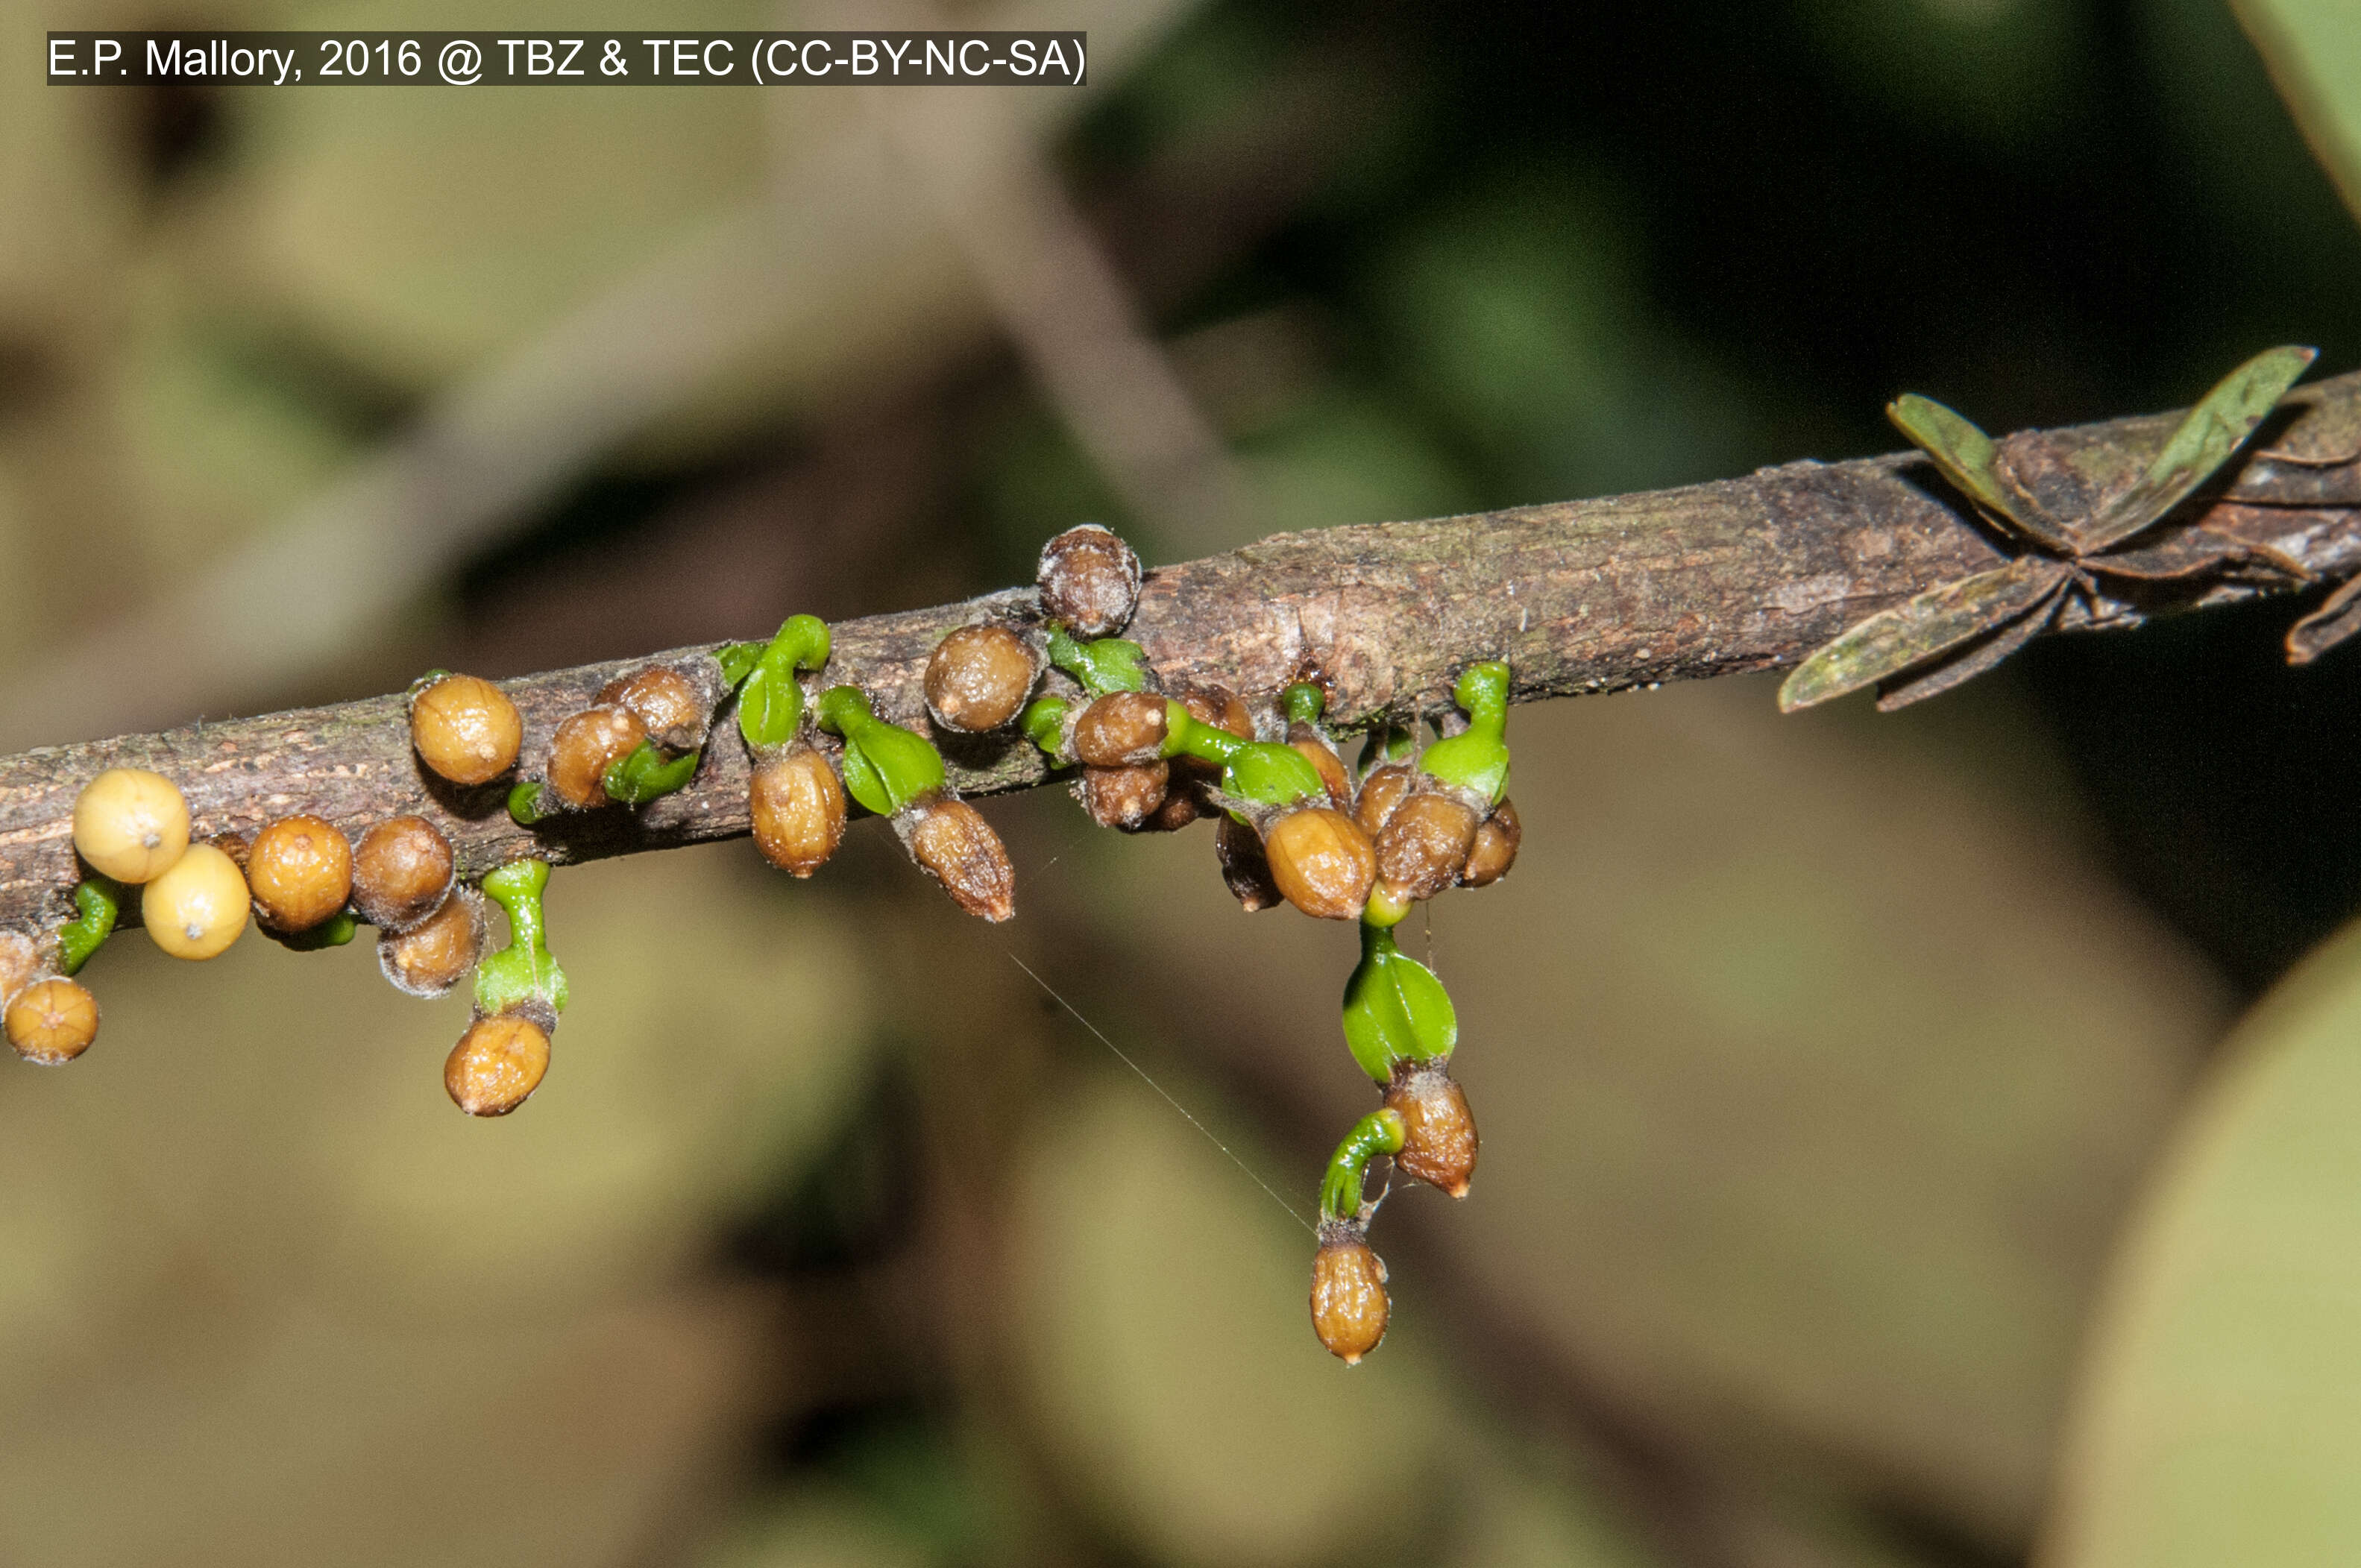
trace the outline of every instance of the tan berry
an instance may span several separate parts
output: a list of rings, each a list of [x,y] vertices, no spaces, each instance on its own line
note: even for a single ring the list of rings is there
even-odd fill
[[[126,883],[144,883],[165,872],[181,858],[190,840],[190,814],[181,792],[173,783],[152,771],[118,767],[100,773],[78,795],[72,815],[74,847],[85,862],[103,874]]]
[[[1383,1102],[1401,1114],[1405,1129],[1404,1147],[1393,1157],[1396,1168],[1455,1198],[1465,1198],[1477,1164],[1479,1142],[1477,1128],[1461,1087],[1439,1065],[1399,1063]]]
[[[1463,886],[1480,887],[1501,879],[1513,867],[1521,843],[1521,822],[1511,803],[1504,798],[1477,831],[1459,879]]]
[[[1283,895],[1273,878],[1262,839],[1252,827],[1223,813],[1217,819],[1216,851],[1225,884],[1247,913],[1257,912],[1283,903]]]
[[[1323,1346],[1350,1365],[1381,1343],[1389,1318],[1386,1267],[1353,1224],[1334,1222],[1322,1225],[1310,1299],[1312,1322]]]
[[[1416,779],[1415,766],[1407,762],[1387,763],[1372,770],[1363,780],[1354,805],[1355,821],[1374,839],[1378,836],[1396,807],[1410,792]]]
[[[1376,877],[1376,857],[1370,841],[1350,817],[1328,806],[1295,809],[1265,827],[1264,846],[1273,881],[1286,900],[1302,912],[1319,918],[1353,919],[1360,915]]]
[[[1147,824],[1165,802],[1170,773],[1169,764],[1160,761],[1152,763],[1118,767],[1083,767],[1076,787],[1088,812],[1099,826],[1134,831]]]
[[[93,996],[87,989],[70,980],[53,977],[23,987],[5,1010],[5,1028],[9,1043],[22,1058],[41,1065],[60,1065],[77,1057],[93,1041],[98,1026],[98,1009]]]
[[[409,995],[430,999],[445,994],[475,966],[481,954],[486,936],[485,899],[475,890],[462,886],[425,920],[402,932],[381,932],[377,948],[380,970],[388,981]]]
[[[1394,809],[1376,842],[1379,876],[1399,899],[1428,900],[1455,883],[1465,866],[1478,828],[1477,812],[1455,796],[1433,793],[1417,793],[1407,797]]]
[[[341,910],[352,894],[354,856],[345,834],[321,817],[300,814],[267,825],[248,844],[243,869],[260,919],[270,929],[288,933],[308,930]]]
[[[981,814],[962,801],[939,797],[915,805],[894,817],[894,825],[915,860],[941,883],[952,899],[970,914],[997,924],[1013,916],[1014,872],[1004,845]]]
[[[30,938],[15,931],[0,931],[0,1004],[4,1004],[20,990],[40,976],[45,967],[38,946]]]
[[[844,834],[848,808],[846,794],[836,772],[825,756],[810,747],[799,747],[756,767],[750,781],[750,806],[754,838],[763,854],[774,865],[798,877],[808,877],[833,855]]]
[[[648,738],[675,754],[702,747],[709,728],[712,707],[719,695],[718,684],[710,694],[686,673],[671,665],[655,665],[609,684],[598,695],[598,705],[621,705],[639,719]]]
[[[375,824],[365,835],[355,851],[353,903],[362,917],[383,930],[398,932],[412,928],[443,906],[454,881],[456,864],[452,846],[439,828],[418,816],[403,816]]]
[[[156,945],[173,957],[192,960],[210,959],[226,949],[245,932],[248,919],[250,895],[247,883],[229,855],[209,844],[192,845],[171,869],[147,883],[142,895],[142,920]]]
[[[550,1036],[539,1024],[518,1014],[503,1014],[476,1020],[445,1059],[445,1088],[454,1102],[469,1115],[489,1117],[508,1114],[528,1099],[544,1078],[551,1058]]]
[[[1136,606],[1142,574],[1138,558],[1128,544],[1104,527],[1088,524],[1071,529],[1049,541],[1042,553],[1037,575],[1044,619],[1065,625],[1075,637],[1087,641],[1114,635],[1128,622]]]
[[[1124,766],[1155,762],[1169,731],[1167,700],[1159,695],[1125,692],[1112,694],[1094,700],[1084,708],[1073,726],[1071,743],[1073,753],[1082,762],[1098,766]]]
[[[1031,643],[1005,624],[987,623],[959,628],[949,633],[936,648],[926,670],[924,686],[928,709],[938,723],[950,729],[973,733],[994,730],[1012,721],[1022,708],[1038,675],[1041,663]]]
[[[558,727],[553,738],[547,773],[548,787],[566,804],[581,809],[607,802],[603,781],[609,767],[635,750],[647,737],[645,727],[632,711],[615,704],[590,707],[567,718]]]
[[[1347,773],[1342,761],[1317,730],[1308,724],[1297,722],[1290,726],[1289,743],[1313,763],[1323,778],[1332,803],[1341,809],[1351,809],[1352,791]]]
[[[410,715],[412,743],[422,762],[437,775],[464,785],[485,784],[514,765],[522,739],[522,718],[512,701],[493,684],[470,675],[454,674],[438,678],[412,697]]]

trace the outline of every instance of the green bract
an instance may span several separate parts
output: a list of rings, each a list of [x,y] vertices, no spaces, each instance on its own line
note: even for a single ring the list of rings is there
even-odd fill
[[[1063,723],[1070,706],[1065,700],[1052,696],[1034,699],[1024,710],[1019,720],[1020,728],[1028,740],[1054,762],[1061,764],[1071,760],[1063,751]]]
[[[550,814],[543,809],[541,803],[544,786],[541,781],[524,780],[513,786],[508,797],[507,808],[513,820],[522,826],[531,827]]]
[[[602,784],[609,798],[630,806],[639,806],[684,788],[695,773],[702,753],[695,750],[667,761],[660,748],[643,740],[633,751],[608,766]]]
[[[845,739],[841,772],[847,790],[862,806],[881,816],[891,816],[922,797],[939,792],[947,782],[943,760],[931,741],[875,717],[866,694],[849,685],[831,687],[818,699],[819,727]]]
[[[291,950],[309,951],[347,945],[357,932],[357,919],[350,910],[341,910],[326,920],[306,930],[280,937],[280,943]]]
[[[1496,806],[1506,793],[1510,755],[1504,739],[1510,674],[1508,663],[1495,661],[1477,663],[1463,673],[1455,685],[1455,700],[1468,713],[1471,727],[1462,734],[1436,741],[1425,749],[1420,760],[1421,770],[1442,782],[1472,791]]]
[[[802,720],[804,696],[796,676],[798,671],[817,672],[827,663],[830,652],[830,637],[825,623],[807,614],[790,617],[753,662],[739,688],[738,716],[741,731],[749,745],[763,751],[782,746],[793,740]],[[724,661],[724,672],[727,676],[731,662]]]
[[[59,928],[59,970],[67,977],[75,974],[110,935],[117,921],[124,888],[113,879],[94,874],[80,883],[75,891],[78,917]]]
[[[1167,699],[1168,733],[1159,753],[1166,758],[1184,754],[1220,765],[1224,771],[1220,787],[1224,794],[1246,801],[1279,806],[1327,797],[1325,783],[1312,762],[1290,745],[1242,740],[1214,727],[1197,722],[1181,703]]]
[[[1362,957],[1345,988],[1342,1022],[1349,1048],[1361,1068],[1380,1084],[1389,1082],[1397,1060],[1428,1060],[1449,1056],[1458,1038],[1455,1011],[1444,988],[1430,970],[1400,951],[1389,927],[1362,924]]]
[[[1291,723],[1317,724],[1324,713],[1325,695],[1317,685],[1306,681],[1290,685],[1282,692],[1281,706],[1284,716]]]
[[[547,862],[527,859],[503,866],[484,877],[482,890],[503,908],[510,921],[510,939],[507,947],[485,956],[478,965],[475,981],[476,1008],[489,1016],[508,1012],[527,1000],[540,999],[558,1013],[566,1008],[568,993],[566,978],[546,946],[542,895],[551,873]]]
[[[1320,1212],[1323,1220],[1350,1220],[1359,1215],[1367,1164],[1375,1156],[1398,1154],[1403,1146],[1408,1132],[1400,1113],[1388,1106],[1368,1114],[1356,1123],[1332,1156],[1320,1190]]]
[[[1060,627],[1053,626],[1049,632],[1049,662],[1073,677],[1093,699],[1117,692],[1137,692],[1147,690],[1148,675],[1144,652],[1137,643],[1114,637],[1085,643],[1075,640]]]

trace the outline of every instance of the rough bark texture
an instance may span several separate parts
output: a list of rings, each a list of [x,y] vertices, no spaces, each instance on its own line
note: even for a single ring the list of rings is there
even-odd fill
[[[1830,463],[1804,461],[1686,488],[1455,517],[1277,535],[1237,552],[1151,571],[1129,630],[1167,681],[1216,682],[1262,700],[1314,667],[1333,685],[1332,717],[1343,727],[1445,711],[1456,673],[1475,659],[1507,658],[1524,701],[1791,664],[1861,618],[2005,559],[2004,547],[1916,455]],[[109,765],[149,767],[181,785],[201,838],[305,810],[330,819],[354,837],[382,817],[416,811],[443,826],[467,877],[530,853],[561,863],[748,833],[747,762],[731,725],[720,725],[691,786],[634,813],[619,806],[520,828],[504,812],[505,784],[464,791],[424,776],[410,751],[403,700],[398,696],[27,752],[0,761],[0,926],[27,928],[68,917],[79,872],[71,844],[70,810],[82,784]],[[2228,573],[2155,585],[2069,624],[2132,625],[2155,611],[2210,604],[2361,573],[2361,374],[2299,389],[2229,471],[2166,525],[2197,521],[2249,546],[2251,556]],[[1031,610],[1029,588],[944,607],[839,623],[824,684],[859,683],[886,718],[928,731],[921,681],[928,655],[947,630],[990,613]],[[2064,512],[2129,477],[2177,417],[2165,415],[2010,437],[2009,457]],[[503,683],[524,716],[526,762],[542,757],[557,723],[638,660],[557,671]],[[965,794],[1023,789],[1044,780],[1043,759],[1019,739],[936,735]]]

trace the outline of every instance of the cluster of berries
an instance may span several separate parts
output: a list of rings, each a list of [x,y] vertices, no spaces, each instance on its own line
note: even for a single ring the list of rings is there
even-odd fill
[[[1457,1026],[1450,998],[1429,970],[1400,951],[1392,931],[1415,905],[1454,886],[1484,886],[1507,873],[1520,847],[1521,823],[1507,796],[1509,667],[1488,662],[1463,673],[1435,740],[1420,750],[1413,730],[1386,724],[1372,732],[1357,769],[1348,769],[1323,722],[1328,695],[1315,679],[1290,685],[1265,712],[1218,685],[1165,686],[1139,644],[1121,638],[1135,610],[1142,576],[1137,554],[1110,531],[1088,525],[1053,538],[1039,561],[1040,620],[1004,618],[954,630],[936,650],[926,677],[930,714],[943,729],[975,732],[1016,723],[1055,766],[1071,768],[1073,792],[1096,823],[1126,831],[1171,831],[1210,817],[1224,880],[1248,912],[1287,904],[1313,917],[1358,921],[1364,952],[1345,991],[1342,1019],[1349,1047],[1383,1091],[1383,1102],[1340,1146],[1323,1182],[1312,1303],[1314,1328],[1332,1353],[1354,1363],[1381,1340],[1389,1313],[1383,1266],[1366,1240],[1378,1201],[1363,1196],[1367,1168],[1381,1154],[1404,1174],[1464,1197],[1476,1164],[1478,1138],[1463,1092],[1447,1070]]]

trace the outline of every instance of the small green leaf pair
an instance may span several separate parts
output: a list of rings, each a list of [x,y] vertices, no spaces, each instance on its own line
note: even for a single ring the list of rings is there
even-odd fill
[[[1364,922],[1360,927],[1362,957],[1345,986],[1343,1001],[1343,1025],[1348,1047],[1361,1069],[1380,1085],[1390,1082],[1396,1063],[1405,1060],[1430,1061],[1449,1057],[1457,1043],[1456,1012],[1444,987],[1428,969],[1401,952],[1389,927]]]
[[[2246,554],[2244,544],[2195,524],[2136,548],[2134,543],[2188,498],[2235,454],[2317,356],[2310,347],[2283,346],[2257,355],[2223,379],[2186,417],[2132,483],[2085,518],[2065,519],[2051,513],[2010,470],[1999,445],[1958,412],[1914,393],[1889,405],[1888,415],[1992,524],[2032,551],[2003,565],[1927,591],[1895,609],[1863,620],[1816,652],[1790,674],[1778,696],[1783,712],[1812,706],[1873,684],[1884,683],[1878,707],[1886,712],[1938,694],[1994,666],[2051,624],[2071,595],[2095,596],[2097,576],[2150,580],[2179,578],[2222,567]]]
[[[845,788],[862,806],[880,816],[891,817],[917,801],[942,792],[946,783],[945,764],[939,751],[927,739],[875,717],[867,695],[850,685],[829,688],[818,700],[818,721],[821,729],[845,739],[840,769]]]
[[[508,1013],[527,1001],[538,1000],[561,1014],[568,1001],[567,979],[547,948],[542,899],[551,873],[547,861],[526,860],[501,866],[482,879],[483,893],[500,905],[509,918],[510,938],[507,946],[480,959],[474,979],[477,1012],[487,1016]]]

